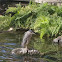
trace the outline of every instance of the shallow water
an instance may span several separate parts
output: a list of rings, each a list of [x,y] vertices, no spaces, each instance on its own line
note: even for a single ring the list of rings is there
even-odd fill
[[[21,47],[20,44],[21,44],[24,32],[20,31],[22,32],[13,32],[7,33],[9,32],[1,33],[0,34],[0,62],[62,62],[62,47],[56,44],[52,44],[52,39],[45,39],[47,40],[44,39],[40,40],[38,35],[33,35],[32,39],[29,45],[29,48],[32,49],[36,49],[40,51],[42,53],[48,53],[46,54],[42,56],[43,55],[37,56],[38,55],[33,56],[35,55],[31,56],[27,55],[23,56],[19,55],[20,56],[12,55],[11,53],[12,49],[16,48]],[[49,52],[52,51],[51,53]]]

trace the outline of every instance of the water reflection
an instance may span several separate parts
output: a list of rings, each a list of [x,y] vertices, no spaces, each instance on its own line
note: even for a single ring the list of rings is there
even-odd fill
[[[53,39],[46,40],[44,39],[40,40],[38,35],[34,35],[32,39],[30,44],[29,45],[30,50],[31,48],[35,49],[34,48],[38,50],[42,53],[46,53],[48,54],[46,54],[42,56],[41,55],[39,56],[34,56],[26,55],[22,56],[18,55],[20,56],[12,55],[11,53],[12,49],[16,48],[20,48],[21,46],[20,45],[22,40],[23,34],[25,32],[13,32],[9,33],[1,33],[0,36],[0,62],[62,62],[62,47],[57,44],[53,45],[51,40]],[[48,52],[50,52],[51,51],[55,53],[47,53]]]

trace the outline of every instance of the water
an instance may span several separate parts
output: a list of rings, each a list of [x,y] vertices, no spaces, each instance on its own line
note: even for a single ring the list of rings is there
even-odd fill
[[[38,56],[36,55],[31,56],[29,55],[23,55],[25,56],[18,55],[20,56],[12,55],[11,53],[12,49],[21,47],[20,44],[21,44],[24,32],[20,31],[22,32],[13,32],[7,33],[9,32],[5,33],[7,32],[4,33],[0,33],[0,62],[62,62],[62,46],[60,46],[57,44],[52,44],[52,39],[47,39],[47,37],[45,41],[45,39],[40,40],[42,39],[39,39],[39,35],[33,35],[32,39],[29,45],[29,48],[32,49],[36,49],[40,51],[41,53],[45,53],[43,56],[42,54]]]

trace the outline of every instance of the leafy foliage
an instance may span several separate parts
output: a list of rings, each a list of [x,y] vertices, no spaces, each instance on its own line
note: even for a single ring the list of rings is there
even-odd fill
[[[9,16],[0,16],[0,30],[4,29],[9,27],[11,22],[11,17]]]
[[[9,7],[6,12],[7,13],[11,12],[15,12],[16,14],[17,8],[15,7]]]
[[[22,6],[19,4],[15,6],[17,7],[9,7],[6,12],[6,13],[10,12],[14,12],[15,14],[11,17],[7,16],[7,15],[2,17],[4,18],[2,19],[6,18],[4,21],[8,19],[9,17],[10,21],[8,24],[8,26],[13,26],[15,28],[20,28],[21,27],[27,29],[34,29],[34,31],[39,33],[40,34],[40,38],[41,38],[46,35],[48,36],[52,36],[51,37],[58,34],[61,30],[62,28],[62,20],[61,22],[62,16],[62,7],[60,6],[61,7],[50,5],[46,4],[48,3],[41,4],[43,5],[39,4],[34,3],[30,4],[24,7],[20,7]],[[7,23],[6,21],[5,23]]]

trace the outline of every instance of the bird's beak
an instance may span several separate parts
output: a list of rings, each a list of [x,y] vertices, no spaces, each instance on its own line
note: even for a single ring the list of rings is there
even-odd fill
[[[35,32],[31,33],[34,34],[35,34]]]

